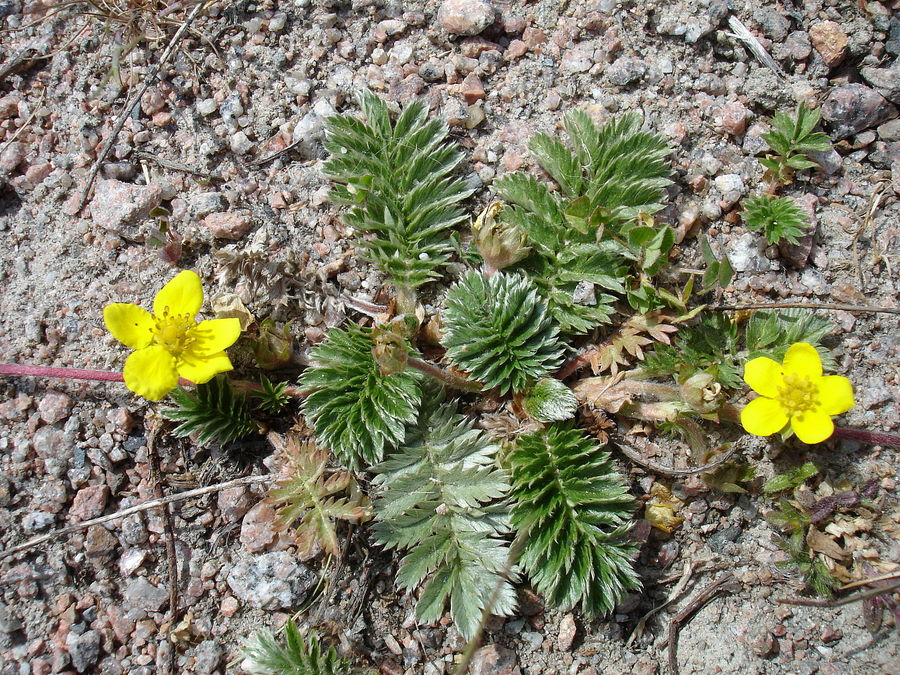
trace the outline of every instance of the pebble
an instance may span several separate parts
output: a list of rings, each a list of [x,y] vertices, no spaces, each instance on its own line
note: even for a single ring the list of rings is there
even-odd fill
[[[607,76],[612,83],[619,86],[625,86],[636,82],[642,79],[647,72],[648,68],[645,60],[636,57],[624,56],[617,59],[610,65],[606,72]]]
[[[203,218],[211,213],[224,211],[228,205],[223,193],[216,191],[203,192],[193,193],[186,198],[191,219],[197,220]]]
[[[863,67],[861,70],[862,77],[871,85],[877,89],[882,95],[894,104],[900,105],[900,60],[896,60],[891,67],[887,68]]]
[[[218,669],[222,661],[224,654],[224,650],[218,643],[213,640],[204,640],[194,648],[194,672],[199,673],[213,673]]]
[[[249,153],[255,145],[255,143],[249,139],[244,131],[237,131],[229,138],[229,147],[236,155],[243,155]]]
[[[168,600],[168,590],[162,585],[158,587],[152,584],[144,577],[139,577],[129,583],[124,594],[124,598],[126,606],[140,609],[150,612],[158,612]]]
[[[101,525],[94,525],[88,528],[84,541],[84,549],[86,554],[90,557],[95,557],[100,558],[110,556],[117,548],[119,543],[115,536],[112,534]]]
[[[99,657],[100,651],[101,636],[99,632],[94,630],[89,630],[80,635],[70,632],[66,638],[66,647],[72,661],[72,665],[78,673],[89,672]]]
[[[574,615],[568,612],[562,619],[560,623],[559,632],[557,642],[557,648],[562,652],[566,652],[570,650],[577,633],[577,628]]]
[[[92,217],[95,223],[107,230],[122,234],[125,226],[139,221],[147,217],[152,210],[160,205],[162,196],[162,186],[152,184],[147,186],[130,184],[115,180],[109,179],[98,181],[93,200],[90,205]]]
[[[833,68],[843,62],[847,54],[849,40],[839,24],[833,21],[823,21],[812,24],[809,29],[809,36],[812,46],[819,54],[826,65]]]
[[[252,504],[252,499],[245,486],[237,486],[220,491],[218,497],[218,509],[223,520],[227,523],[234,522],[244,517]]]
[[[277,534],[274,528],[275,510],[268,502],[261,501],[247,511],[242,522],[240,536],[240,541],[247,550],[255,553],[266,549],[275,541]]]
[[[244,214],[233,212],[218,212],[216,213],[211,213],[202,220],[202,225],[209,229],[214,236],[218,238],[232,240],[237,240],[243,237],[249,230],[252,224],[250,218]]]
[[[835,140],[840,140],[860,131],[877,126],[886,121],[897,117],[897,109],[875,90],[860,84],[847,84],[836,88],[831,91],[822,106],[822,118],[831,126],[831,137]]]
[[[437,12],[437,21],[444,30],[451,34],[466,36],[478,35],[495,21],[495,10],[487,0],[444,0]]]
[[[38,404],[38,409],[41,419],[48,424],[53,424],[67,417],[71,411],[72,403],[71,398],[67,395],[63,393],[52,391],[48,391]]]
[[[512,650],[498,645],[493,644],[481,648],[476,651],[472,659],[470,668],[473,675],[521,675],[522,671],[518,666],[516,653]]]
[[[469,73],[464,79],[462,83],[462,94],[464,99],[467,104],[473,104],[477,101],[485,98],[485,91],[480,79],[473,73]]]
[[[596,50],[593,42],[582,42],[570,49],[568,49],[563,53],[560,64],[560,71],[564,74],[570,75],[578,73],[586,72],[595,64],[595,54]]]
[[[900,117],[885,123],[879,126],[877,130],[878,136],[882,141],[896,141],[900,140]]]
[[[32,511],[25,514],[22,520],[22,527],[26,533],[34,533],[45,530],[52,526],[55,521],[55,515],[45,511]]]
[[[306,566],[296,561],[295,556],[284,551],[279,551],[252,557],[233,566],[227,577],[227,583],[237,598],[256,608],[274,610],[295,608],[303,602],[317,581],[316,575]]]
[[[714,122],[719,129],[728,135],[737,136],[743,136],[746,130],[748,119],[752,113],[739,101],[735,101],[724,105],[720,108],[718,113],[714,118]]]
[[[214,98],[201,99],[196,105],[196,108],[199,113],[204,116],[208,116],[216,112],[219,106],[218,102]]]
[[[287,22],[287,14],[284,12],[277,12],[270,18],[268,27],[269,31],[277,34],[283,31]]]
[[[69,520],[85,521],[100,516],[105,508],[110,494],[109,488],[106,484],[86,487],[78,491],[69,510]]]
[[[142,566],[147,556],[147,551],[143,549],[129,549],[123,553],[119,559],[119,572],[125,577],[129,576]]]
[[[0,178],[10,176],[13,172],[24,160],[26,156],[26,147],[22,142],[14,141],[7,146],[0,154]]]

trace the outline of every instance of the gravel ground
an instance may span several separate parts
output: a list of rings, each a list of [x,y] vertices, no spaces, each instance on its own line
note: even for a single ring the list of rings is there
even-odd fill
[[[786,300],[896,307],[900,192],[900,25],[897,2],[700,0],[696,2],[435,0],[293,0],[215,4],[192,28],[127,119],[84,207],[80,195],[126,99],[150,76],[184,11],[175,7],[172,26],[120,4],[117,16],[91,17],[87,5],[0,0],[0,336],[0,361],[39,365],[118,370],[126,353],[103,328],[102,307],[113,300],[144,304],[179,269],[195,269],[210,295],[235,292],[257,318],[288,319],[302,353],[353,312],[340,296],[379,300],[384,279],[359,258],[322,175],[324,118],[354,109],[353,93],[367,87],[398,103],[422,97],[449,125],[483,186],[469,206],[474,214],[489,200],[494,178],[532,164],[525,146],[535,132],[556,130],[565,111],[581,107],[597,118],[635,109],[673,145],[674,181],[662,219],[678,228],[684,265],[700,264],[694,236],[703,231],[737,272],[725,298],[741,303]],[[0,673],[208,673],[232,671],[239,642],[257,627],[277,628],[297,609],[329,628],[338,642],[384,673],[449,673],[465,642],[451,625],[416,626],[411,595],[398,595],[392,582],[396,561],[369,544],[364,529],[352,532],[344,567],[297,559],[288,542],[271,531],[271,512],[260,485],[239,487],[175,505],[174,522],[183,621],[168,639],[168,581],[163,518],[153,509],[91,527],[0,561]],[[667,633],[671,620],[708,585],[730,571],[736,583],[698,611],[680,635],[677,658],[682,673],[900,673],[896,627],[889,621],[875,634],[866,630],[858,604],[835,608],[783,606],[774,599],[803,592],[762,516],[772,505],[761,498],[719,494],[689,478],[667,483],[685,502],[685,522],[671,535],[651,534],[639,558],[646,592],[626,599],[612,617],[593,622],[545,608],[523,588],[521,616],[492,621],[472,671],[480,674],[667,672]],[[4,547],[153,498],[144,421],[153,409],[119,385],[8,377],[0,383],[0,539]],[[771,250],[736,217],[740,198],[759,190],[766,124],[776,110],[791,111],[799,101],[820,108],[835,148],[787,191],[813,211],[817,229],[807,260]],[[879,519],[845,566],[869,561],[883,572],[900,563],[894,451],[844,442],[783,452],[757,438],[747,453],[760,475],[768,476],[809,458],[835,486],[858,487],[876,478]],[[846,426],[897,431],[898,329],[895,315],[833,311],[839,371],[855,381],[858,405],[843,417]],[[158,441],[163,481],[171,491],[269,471],[261,444],[224,452],[165,437]],[[728,26],[731,16],[742,21],[774,59],[780,74],[759,63]],[[639,617],[666,600],[686,569],[692,573],[682,591],[629,643]],[[623,460],[639,496],[649,491],[655,477]],[[115,45],[126,43],[137,27],[137,45],[116,64]],[[659,437],[655,451],[668,462],[678,449]]]

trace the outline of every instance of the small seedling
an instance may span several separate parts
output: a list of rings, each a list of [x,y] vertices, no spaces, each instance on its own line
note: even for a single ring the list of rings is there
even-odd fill
[[[796,114],[792,117],[782,112],[776,112],[773,122],[774,130],[761,136],[776,154],[769,154],[759,161],[767,168],[767,177],[775,186],[788,184],[792,182],[796,171],[814,167],[818,164],[808,157],[809,153],[827,151],[831,149],[831,141],[825,133],[813,131],[820,119],[820,111],[807,108],[804,104],[799,104]]]
[[[797,244],[800,237],[804,235],[808,227],[807,216],[793,199],[762,194],[748,198],[744,204],[743,219],[749,229],[755,231],[763,231],[768,245],[777,244],[782,241],[786,241],[792,244]]]

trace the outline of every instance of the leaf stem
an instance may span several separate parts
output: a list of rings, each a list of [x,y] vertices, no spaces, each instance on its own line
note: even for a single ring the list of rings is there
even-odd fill
[[[441,368],[435,364],[413,357],[409,357],[408,362],[409,366],[426,374],[456,389],[471,392],[481,392],[483,389],[483,385],[476,381],[471,380]]]
[[[864,430],[836,427],[831,438],[852,440],[871,445],[876,445],[896,447],[900,447],[900,436],[896,435],[879,432],[873,432]]]
[[[36,366],[13,364],[0,364],[0,375],[48,377],[67,379],[74,379],[115,382],[124,382],[121,372],[83,369],[52,367]]]

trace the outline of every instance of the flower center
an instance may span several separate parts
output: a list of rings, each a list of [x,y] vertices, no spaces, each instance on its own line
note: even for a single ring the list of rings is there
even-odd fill
[[[154,327],[152,331],[155,343],[161,346],[174,356],[179,356],[190,344],[193,340],[190,331],[195,325],[190,314],[171,314],[166,306],[161,316],[154,316]]]
[[[795,373],[786,373],[783,379],[784,385],[778,388],[777,399],[789,417],[796,417],[802,421],[803,414],[819,407],[819,388],[808,376]]]

